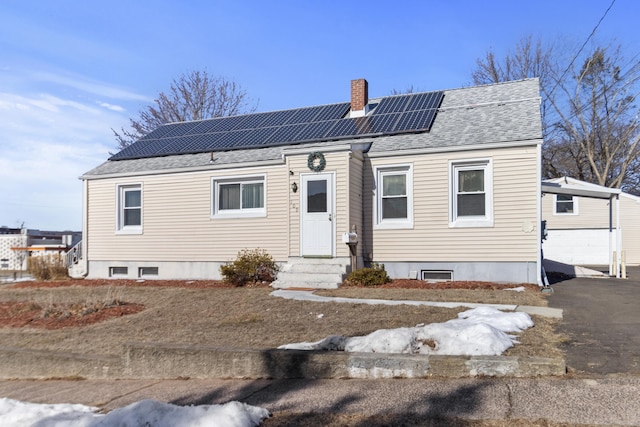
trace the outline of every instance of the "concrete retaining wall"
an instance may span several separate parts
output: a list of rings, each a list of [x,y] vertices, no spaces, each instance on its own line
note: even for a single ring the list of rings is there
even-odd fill
[[[525,358],[502,356],[439,356],[283,350],[256,350],[148,343],[127,343],[121,357],[94,357],[83,355],[0,347],[0,379],[55,378],[120,379],[215,378],[270,378],[274,379],[297,378],[319,379],[324,378],[416,378],[437,377],[502,376],[523,377],[564,375],[567,370],[563,359]]]

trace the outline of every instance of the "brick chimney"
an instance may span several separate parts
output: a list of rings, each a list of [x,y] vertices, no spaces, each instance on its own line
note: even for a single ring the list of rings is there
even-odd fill
[[[364,79],[357,79],[351,81],[351,116],[364,115],[368,102],[368,82]]]

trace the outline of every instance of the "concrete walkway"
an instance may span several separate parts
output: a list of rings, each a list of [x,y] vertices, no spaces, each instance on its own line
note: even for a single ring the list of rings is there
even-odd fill
[[[448,308],[465,307],[469,308],[486,307],[490,307],[498,310],[523,312],[547,317],[562,318],[562,309],[538,306],[526,306],[502,304],[486,304],[462,302],[441,302],[421,301],[399,300],[363,299],[332,297],[316,295],[313,290],[278,290],[271,292],[271,296],[287,299],[320,302],[329,302],[378,305],[399,305],[428,306]]]
[[[145,399],[152,399],[180,405],[199,405],[238,401],[265,408],[273,414],[275,425],[350,425],[354,426],[465,425],[465,421],[489,420],[487,425],[547,425],[544,421],[585,426],[601,425],[640,426],[640,378],[636,377],[595,379],[564,379],[546,378],[524,379],[505,378],[370,380],[152,380],[27,381],[23,380],[0,381],[0,396],[35,403],[77,403],[99,407],[108,411]],[[332,422],[338,415],[349,418],[351,424]],[[506,420],[505,424],[496,424],[494,420]],[[430,423],[426,420],[439,420]]]

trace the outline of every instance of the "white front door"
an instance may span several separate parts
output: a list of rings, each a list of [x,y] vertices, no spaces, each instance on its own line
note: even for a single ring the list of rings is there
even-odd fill
[[[319,174],[301,174],[301,204],[302,208],[301,217],[301,256],[333,256],[334,218],[333,209],[334,205],[333,192],[333,174],[329,173]]]

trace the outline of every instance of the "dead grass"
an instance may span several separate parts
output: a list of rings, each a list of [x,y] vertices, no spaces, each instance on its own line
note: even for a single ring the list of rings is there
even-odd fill
[[[121,282],[105,281],[101,284],[86,279],[80,284],[68,280],[64,287],[47,284],[10,287],[0,286],[0,313],[3,302],[21,302],[24,308],[46,300],[48,304],[73,304],[104,300],[109,293],[132,307],[145,307],[142,311],[101,319],[100,323],[69,325],[61,329],[46,330],[27,325],[19,328],[0,325],[0,341],[4,346],[98,355],[119,355],[123,344],[128,341],[173,343],[242,348],[273,348],[286,343],[318,340],[333,334],[352,336],[368,334],[376,330],[412,326],[421,323],[443,322],[455,317],[463,308],[453,309],[402,305],[398,306],[376,306],[346,303],[326,303],[286,300],[270,296],[271,289],[266,287],[250,288],[232,288],[209,282],[179,282],[172,286],[165,282]],[[398,299],[426,299],[441,300],[455,297],[459,302],[481,297],[482,302],[512,303],[518,297],[521,305],[544,305],[544,296],[535,304],[536,293],[494,290],[446,292],[432,290],[428,293],[419,289],[380,289],[344,288],[337,291],[353,297],[384,297]],[[562,338],[554,333],[554,321],[535,316],[536,325],[519,336],[520,343],[507,354],[547,357],[560,354],[555,346]]]

